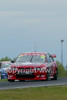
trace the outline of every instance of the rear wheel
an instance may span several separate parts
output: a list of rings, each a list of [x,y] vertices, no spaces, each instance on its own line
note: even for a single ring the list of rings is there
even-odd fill
[[[53,80],[57,80],[58,76],[58,69],[56,69],[56,74],[54,74],[54,76]]]
[[[50,73],[47,72],[46,75],[46,80],[49,81],[50,79]]]

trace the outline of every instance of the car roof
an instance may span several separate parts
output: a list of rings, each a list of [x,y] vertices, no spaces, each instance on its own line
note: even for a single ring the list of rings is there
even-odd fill
[[[24,52],[26,53],[22,53],[18,56],[27,55],[46,55],[48,53],[40,52]]]

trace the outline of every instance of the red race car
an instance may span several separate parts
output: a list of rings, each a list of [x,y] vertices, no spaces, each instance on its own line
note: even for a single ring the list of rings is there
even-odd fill
[[[10,81],[21,80],[19,81],[23,80],[21,81],[26,80],[48,80],[52,79],[57,80],[58,74],[58,67],[55,61],[54,62],[54,57],[55,59],[56,55],[51,55],[48,53],[44,53],[40,52],[42,53],[37,52],[33,52],[31,53],[23,53],[19,55],[15,61],[12,61],[13,64],[12,64],[8,70],[8,81]]]

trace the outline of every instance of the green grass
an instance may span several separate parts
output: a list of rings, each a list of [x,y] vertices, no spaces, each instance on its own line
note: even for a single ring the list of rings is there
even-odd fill
[[[47,87],[43,87],[31,88],[19,89],[5,90],[0,90],[0,100],[67,100],[67,85],[63,85],[65,86],[59,86]]]
[[[7,81],[7,79],[0,79],[0,81]]]

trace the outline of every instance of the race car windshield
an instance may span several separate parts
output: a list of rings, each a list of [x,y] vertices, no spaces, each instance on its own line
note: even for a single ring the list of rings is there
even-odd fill
[[[23,56],[19,56],[16,60],[16,62],[27,62],[38,63],[38,62],[41,63],[45,63],[45,56],[43,55],[25,55]]]

